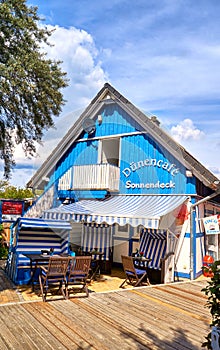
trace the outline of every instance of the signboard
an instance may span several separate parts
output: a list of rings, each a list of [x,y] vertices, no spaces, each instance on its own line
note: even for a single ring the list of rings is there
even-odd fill
[[[3,201],[2,204],[2,215],[6,214],[13,215],[20,215],[21,217],[23,210],[23,203],[21,202],[7,201]]]
[[[203,219],[203,223],[205,228],[206,234],[219,234],[220,232],[219,227],[219,223],[218,216],[216,215],[212,216],[211,216],[204,218]]]
[[[2,221],[15,221],[18,217],[22,216],[23,212],[23,201],[15,201],[9,200],[11,201],[6,200],[2,200],[1,203],[1,215]]]

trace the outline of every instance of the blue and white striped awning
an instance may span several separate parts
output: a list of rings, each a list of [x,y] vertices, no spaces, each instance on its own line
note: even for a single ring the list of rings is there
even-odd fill
[[[18,228],[21,229],[40,229],[57,230],[71,230],[71,226],[69,222],[66,222],[62,220],[58,221],[59,220],[37,219],[39,218],[24,218],[22,217],[21,219],[20,217],[14,225],[18,225]]]
[[[56,208],[45,211],[43,217],[46,219],[73,221],[80,222],[84,221],[89,223],[94,222],[98,224],[106,223],[110,225],[116,223],[122,226],[128,224],[134,227],[142,224],[144,227],[157,229],[159,226],[160,218],[182,205],[188,198],[187,196],[176,195],[164,196],[157,195],[153,196],[133,195],[119,195],[100,200],[83,200],[67,205],[62,205]]]

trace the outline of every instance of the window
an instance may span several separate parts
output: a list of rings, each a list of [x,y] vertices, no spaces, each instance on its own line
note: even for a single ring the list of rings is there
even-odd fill
[[[118,232],[128,232],[128,224],[127,224],[123,226],[118,225]]]
[[[114,165],[118,167],[119,165],[119,157],[120,139],[118,138],[113,138],[109,139],[105,139],[100,141],[100,148],[99,163],[104,163],[104,164],[108,163]]]

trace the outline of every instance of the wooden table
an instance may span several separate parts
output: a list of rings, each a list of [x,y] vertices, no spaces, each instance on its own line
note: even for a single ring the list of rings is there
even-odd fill
[[[22,254],[25,256],[30,260],[31,280],[30,278],[29,284],[32,284],[32,292],[34,289],[34,278],[36,274],[37,268],[39,268],[42,263],[44,264],[48,263],[49,260],[51,256],[67,256],[67,254],[63,255],[62,254],[60,255],[56,254],[52,255],[46,254]],[[34,267],[33,265],[34,262]]]

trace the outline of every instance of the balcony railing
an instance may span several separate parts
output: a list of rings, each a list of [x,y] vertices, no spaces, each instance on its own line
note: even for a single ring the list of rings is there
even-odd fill
[[[119,191],[119,182],[120,172],[118,167],[108,164],[96,164],[93,165],[74,166],[73,177],[73,189],[82,189],[86,190],[94,189],[101,190],[106,189],[112,191]]]
[[[108,164],[102,164],[80,165],[74,166],[65,174],[60,178],[59,183],[58,190],[66,190],[70,189],[77,190],[100,190],[119,191],[120,168],[116,166],[106,163]]]

